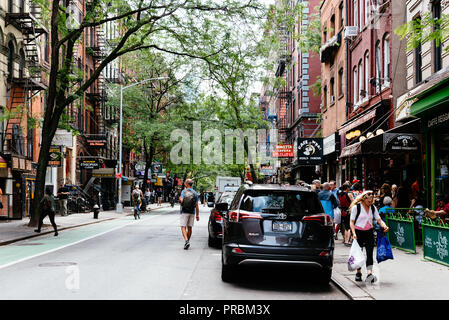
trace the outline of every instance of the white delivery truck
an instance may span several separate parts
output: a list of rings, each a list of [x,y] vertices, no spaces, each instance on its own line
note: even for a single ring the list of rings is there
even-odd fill
[[[215,197],[216,201],[221,194],[221,193],[225,191],[237,191],[241,184],[241,178],[239,177],[226,177],[218,176],[216,179]]]

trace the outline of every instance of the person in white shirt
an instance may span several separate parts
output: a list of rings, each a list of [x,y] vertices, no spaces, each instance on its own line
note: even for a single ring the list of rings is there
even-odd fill
[[[356,240],[361,247],[365,247],[367,258],[366,263],[367,273],[366,282],[374,283],[378,279],[372,274],[374,242],[374,219],[383,229],[386,233],[389,229],[388,227],[381,218],[376,207],[373,205],[374,201],[374,195],[373,191],[365,191],[354,200],[349,210],[351,212],[350,219],[350,227],[354,240]],[[357,281],[362,281],[361,267],[357,271],[355,279]]]

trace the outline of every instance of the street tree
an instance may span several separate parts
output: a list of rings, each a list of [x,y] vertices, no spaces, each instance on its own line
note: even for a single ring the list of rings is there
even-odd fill
[[[70,104],[77,101],[89,87],[93,85],[106,65],[125,54],[145,49],[151,49],[165,53],[206,60],[221,51],[227,37],[227,30],[222,28],[228,20],[240,21],[258,16],[263,8],[256,0],[237,1],[231,0],[214,1],[210,0],[175,0],[171,1],[129,0],[92,0],[87,4],[85,14],[79,24],[73,24],[74,19],[70,15],[70,2],[35,0],[41,8],[43,16],[50,34],[50,63],[46,104],[43,116],[42,135],[35,184],[35,195],[31,208],[30,226],[37,225],[39,218],[39,202],[44,193],[46,169],[49,159],[49,150],[62,116]],[[88,29],[102,26],[114,21],[121,31],[121,37],[111,42],[111,48],[101,62],[88,77],[77,76],[73,59],[77,44],[82,40],[84,32]],[[62,4],[68,4],[67,8]]]

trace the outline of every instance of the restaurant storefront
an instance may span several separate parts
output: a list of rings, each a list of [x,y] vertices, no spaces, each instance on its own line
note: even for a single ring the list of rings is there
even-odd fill
[[[425,155],[425,186],[427,198],[427,207],[435,209],[436,203],[437,196],[449,196],[449,86],[447,86],[449,79],[446,79],[426,90],[409,99],[414,101],[410,108],[410,115],[421,118]]]

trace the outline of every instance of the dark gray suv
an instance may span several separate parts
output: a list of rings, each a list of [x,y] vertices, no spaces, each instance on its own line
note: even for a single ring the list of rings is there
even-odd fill
[[[218,208],[224,211],[223,218],[222,273],[222,281],[231,282],[239,275],[239,268],[246,266],[250,267],[257,264],[291,266],[318,271],[320,282],[327,283],[331,280],[334,248],[333,222],[330,216],[325,214],[321,204],[316,193],[302,187],[275,185],[249,185],[245,184],[240,187],[229,208]]]

